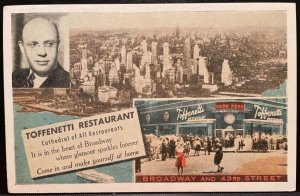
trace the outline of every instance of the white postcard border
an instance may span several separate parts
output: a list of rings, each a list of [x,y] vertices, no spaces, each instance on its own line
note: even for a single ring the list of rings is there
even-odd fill
[[[4,7],[3,40],[4,62],[4,75],[6,135],[8,184],[9,192],[21,193],[48,192],[117,192],[166,192],[189,191],[204,191],[208,192],[215,191],[221,192],[230,191],[254,191],[253,187],[255,187],[255,191],[283,191],[281,190],[291,191],[295,190],[296,184],[296,103],[297,98],[295,87],[297,86],[296,79],[296,21],[295,4],[291,3],[261,3],[233,4],[228,3],[224,4],[157,4],[139,5],[135,4],[131,5],[50,5],[28,6],[10,6]],[[13,116],[12,86],[11,77],[12,70],[11,31],[11,13],[58,12],[148,12],[171,11],[235,11],[233,10],[244,11],[250,11],[265,10],[263,11],[280,10],[287,11],[287,32],[288,54],[288,80],[287,84],[288,102],[288,127],[289,131],[288,136],[289,143],[288,156],[288,182],[251,183],[251,187],[248,183],[220,183],[216,182],[212,183],[127,183],[101,184],[42,184],[24,185],[16,184],[15,167],[14,135]]]

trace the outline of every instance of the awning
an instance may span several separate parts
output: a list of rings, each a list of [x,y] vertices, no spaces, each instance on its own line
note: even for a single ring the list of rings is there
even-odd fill
[[[283,125],[283,120],[281,119],[264,120],[254,119],[244,119],[243,122],[246,123],[261,124],[267,124],[271,125],[269,124],[276,125]]]
[[[180,128],[187,127],[207,127],[207,124],[203,123],[199,124],[185,124],[179,125]]]
[[[216,110],[212,110],[212,113],[248,113],[252,111],[250,110],[245,110],[231,109],[220,109]]]
[[[188,125],[190,126],[194,124],[208,124],[215,123],[216,119],[212,119],[198,118],[194,118],[196,119],[192,119],[188,120],[185,122],[168,123],[164,123],[150,124],[145,124],[141,125],[144,127],[149,126],[156,126],[161,125],[165,126],[172,125],[180,125],[180,126],[184,125]]]

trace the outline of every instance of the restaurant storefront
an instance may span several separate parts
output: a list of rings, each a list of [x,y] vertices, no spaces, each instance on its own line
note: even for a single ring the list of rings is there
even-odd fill
[[[213,100],[171,100],[166,101],[162,100],[158,101],[154,100],[137,100],[135,103],[139,111],[139,116],[143,134],[153,134],[157,136],[174,134],[206,136],[214,136],[220,138],[225,138],[227,134],[234,135],[252,135],[257,132],[268,134],[280,134],[286,136],[286,104],[284,99],[277,100],[249,99],[237,99]]]

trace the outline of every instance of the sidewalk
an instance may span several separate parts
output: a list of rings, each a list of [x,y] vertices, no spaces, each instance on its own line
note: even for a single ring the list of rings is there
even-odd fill
[[[224,153],[223,159],[220,165],[225,168],[222,173],[216,173],[217,167],[214,163],[214,158],[215,152],[213,152],[209,155],[205,155],[202,150],[200,156],[191,156],[186,158],[187,166],[184,170],[184,175],[209,175],[213,174],[218,175],[233,175],[237,174],[254,175],[260,175],[264,174],[273,175],[283,175],[287,174],[287,152],[278,150],[276,151],[271,151],[268,153],[256,153],[251,152],[235,153]],[[136,175],[177,175],[177,169],[175,165],[176,158],[167,158],[167,160],[163,161],[159,159],[144,162],[141,164],[142,172]],[[232,150],[227,152],[233,152]],[[192,155],[194,153],[189,153]]]

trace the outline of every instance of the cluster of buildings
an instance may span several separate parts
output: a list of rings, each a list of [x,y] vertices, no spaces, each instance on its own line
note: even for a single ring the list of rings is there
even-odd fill
[[[37,95],[31,96],[22,91],[16,93],[16,102],[22,101],[18,97],[33,102],[45,98],[53,102],[51,107],[63,108],[72,113],[88,114],[121,109],[131,107],[133,98],[213,97],[228,96],[259,96],[268,89],[278,88],[287,79],[286,46],[286,40],[282,33],[269,34],[261,32],[251,33],[246,32],[242,33],[232,32],[228,33],[192,31],[185,29],[181,31],[177,28],[169,31],[135,31],[131,30],[107,31],[79,31],[73,30],[70,34],[70,63],[71,89],[39,90]]]
[[[221,91],[242,92],[247,93],[247,88],[252,93],[260,94],[264,89],[252,90],[252,83],[262,82],[267,84],[266,86],[272,88],[277,86],[286,79],[286,57],[284,40],[279,43],[275,42],[273,48],[277,47],[277,56],[274,51],[268,58],[282,59],[274,63],[265,59],[266,54],[262,53],[258,58],[255,49],[263,50],[264,43],[250,44],[251,36],[248,32],[242,35],[236,34],[213,34],[209,37],[198,34],[179,34],[179,27],[173,34],[160,33],[153,34],[149,33],[144,35],[139,34],[120,32],[113,33],[109,32],[74,32],[70,38],[70,55],[72,83],[72,89],[82,89],[83,93],[92,96],[98,101],[116,103],[131,102],[132,97],[182,97],[186,96],[193,97],[211,96]],[[279,78],[266,79],[273,74],[272,69],[277,70],[281,70]],[[243,48],[243,53],[239,51]]]
[[[286,51],[285,39],[262,40],[257,37],[262,34],[257,33],[252,35],[248,33],[215,33],[209,32],[205,34],[186,31],[179,32],[179,27],[175,31],[165,32],[158,31],[154,32],[113,31],[73,31],[70,35],[70,61],[71,87],[60,97],[73,100],[76,110],[91,113],[103,111],[107,108],[132,106],[132,99],[136,97],[143,98],[198,97],[207,97],[239,94],[243,93],[247,96],[259,95],[267,89],[277,88],[287,78]]]

